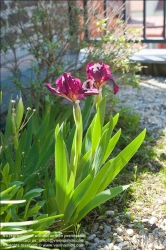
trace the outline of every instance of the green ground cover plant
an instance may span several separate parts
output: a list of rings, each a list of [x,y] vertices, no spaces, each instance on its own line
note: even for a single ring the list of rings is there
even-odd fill
[[[42,201],[32,205],[31,203],[34,203],[34,197],[40,196],[40,195],[43,190],[39,188],[30,191],[23,195],[24,191],[22,187],[21,188],[22,183],[18,181],[12,183],[10,180],[12,176],[7,174],[9,174],[9,165],[7,164],[1,172],[2,176],[3,176],[1,182],[2,186],[11,186],[8,188],[2,188],[1,186],[0,199],[1,209],[0,213],[1,223],[0,227],[1,231],[0,236],[0,243],[1,249],[9,249],[13,248],[20,249],[37,249],[41,249],[43,250],[48,248],[40,247],[40,241],[54,239],[62,234],[56,231],[52,232],[46,229],[54,222],[58,219],[62,217],[62,215],[55,215],[49,216],[46,214],[41,214],[39,211],[42,206],[44,202]]]
[[[130,188],[128,188],[124,196],[120,198],[117,196],[114,201],[109,204],[109,206],[114,204],[115,206],[119,204],[119,199],[121,204],[120,208],[120,212],[124,212],[125,209],[132,211],[136,206],[137,201],[140,201],[144,200],[145,192],[149,185],[151,185],[151,192],[146,204],[147,208],[151,204],[153,199],[150,200],[150,196],[158,194],[165,194],[164,188],[165,182],[165,168],[166,164],[165,157],[165,147],[166,149],[165,135],[161,133],[160,135],[156,137],[147,131],[144,142],[140,148],[130,161],[126,168],[124,168],[114,180],[112,183],[113,186],[119,185],[121,183],[125,184],[130,182],[131,184]],[[135,137],[135,134],[141,132],[140,123],[140,117],[137,113],[133,114],[126,110],[121,113],[120,114],[119,122],[116,127],[118,128],[122,128],[123,133],[118,142],[118,146],[113,153],[118,153],[124,146],[129,141]],[[152,189],[152,185],[157,178],[157,182]]]
[[[54,146],[53,133],[53,127],[56,123],[61,122],[65,119],[71,115],[70,110],[64,110],[64,114],[58,114],[58,106],[54,107],[48,105],[42,112],[41,117],[38,113],[40,109],[35,109],[28,107],[24,115],[24,107],[22,97],[19,97],[18,100],[11,100],[9,105],[8,114],[6,122],[6,127],[4,133],[1,132],[1,157],[3,166],[8,163],[10,164],[11,181],[16,180],[23,181],[26,186],[25,188],[26,190],[32,187],[33,183],[32,180],[36,180],[40,179],[45,172],[45,166],[47,166],[52,156]],[[49,130],[49,134],[45,133]]]

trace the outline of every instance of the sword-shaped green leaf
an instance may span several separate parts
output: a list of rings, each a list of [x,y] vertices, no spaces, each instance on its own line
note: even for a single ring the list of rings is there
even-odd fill
[[[115,147],[119,139],[121,133],[121,129],[119,129],[117,133],[110,139],[108,144],[107,147],[105,154],[103,158],[102,163],[103,164],[107,159],[108,158]]]
[[[77,207],[84,195],[85,195],[88,188],[91,182],[92,178],[89,174],[77,187],[74,191],[72,196],[66,208],[64,216],[64,221],[66,222],[70,221],[71,218]]]
[[[121,186],[109,189],[106,190],[102,192],[97,195],[84,207],[83,208],[78,214],[77,220],[73,223],[76,223],[80,221],[83,218],[93,209],[101,204],[114,197],[118,194],[120,193],[129,187],[129,185],[125,185],[127,186]],[[72,224],[72,221],[71,222]]]
[[[65,144],[63,140],[63,134],[62,130],[60,130],[57,136],[55,146],[55,181],[56,193],[56,197],[57,205],[59,209],[59,213],[63,213],[64,211],[64,202],[66,195],[67,189],[66,191],[68,177],[67,175],[67,171],[68,167],[67,164],[68,162],[66,153],[66,151],[67,153]]]
[[[146,131],[146,129],[144,129],[126,148],[120,152],[118,156],[113,160],[113,163],[111,160],[111,165],[109,161],[103,166],[108,165],[110,169],[109,168],[109,173],[107,173],[107,175],[105,179],[103,179],[99,188],[98,193],[102,192],[116,176],[121,170],[128,162],[136,152],[139,148],[143,141],[145,137]]]

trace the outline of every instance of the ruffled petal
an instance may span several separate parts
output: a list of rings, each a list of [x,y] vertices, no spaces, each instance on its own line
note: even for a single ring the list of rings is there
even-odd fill
[[[94,87],[90,89],[84,89],[84,96],[97,95],[99,94],[99,92],[97,88]]]
[[[46,84],[45,85],[50,92],[55,95],[61,95],[61,93],[56,89],[51,86],[52,85],[48,83]]]
[[[87,79],[93,79],[92,72],[93,71],[89,69],[94,65],[94,62],[91,62],[87,64],[86,69],[86,75]]]
[[[90,79],[87,80],[83,83],[83,87],[89,89],[93,88],[95,81]]]
[[[114,82],[113,78],[110,78],[110,79],[106,81],[111,83],[112,85],[113,83],[113,87],[114,95],[119,91],[119,86]]]

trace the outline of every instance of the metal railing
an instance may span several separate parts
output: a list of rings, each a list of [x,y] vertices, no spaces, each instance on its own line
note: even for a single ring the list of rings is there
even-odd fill
[[[146,4],[147,0],[143,0],[143,35],[140,40],[141,40],[142,43],[166,43],[166,0],[163,0],[163,35],[160,37],[149,37],[146,35],[147,27],[147,8]],[[88,0],[83,0],[83,9],[84,19],[85,21],[88,14],[88,8],[87,6]],[[127,0],[122,0],[122,2],[125,6],[124,10],[123,11],[123,20],[126,21],[128,17],[127,18],[127,13],[126,8]],[[106,13],[107,5],[107,1],[111,1],[109,0],[103,0],[103,4],[104,16],[106,19],[107,15],[107,11]],[[71,7],[70,0],[68,0],[69,6],[69,24],[72,25],[72,20]],[[85,39],[88,40],[89,38],[89,33],[87,28],[85,31]],[[152,27],[155,28],[155,26]]]
[[[144,43],[166,43],[166,0],[163,0],[163,35],[160,37],[147,37],[146,33],[147,27],[147,21],[146,21],[147,19],[146,6],[147,8],[146,3],[148,1],[144,0],[143,1],[143,37],[141,38],[141,42]],[[124,8],[123,15],[123,20],[125,21],[127,18],[126,12],[126,8]],[[127,1],[125,0],[123,0],[123,4],[126,4]],[[155,28],[155,27],[156,26],[152,27]]]

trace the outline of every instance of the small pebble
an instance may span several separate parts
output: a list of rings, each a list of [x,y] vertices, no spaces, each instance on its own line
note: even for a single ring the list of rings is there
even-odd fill
[[[163,244],[166,248],[166,238],[163,242]]]
[[[114,246],[114,250],[120,250],[122,249],[118,246]]]
[[[88,243],[90,242],[86,241],[83,243],[87,246],[90,244]]]
[[[106,239],[106,244],[107,244],[111,243],[111,239],[109,238]]]
[[[99,242],[102,246],[102,244],[106,244],[105,240],[100,240]]]
[[[116,241],[116,242],[121,243],[119,242],[123,242],[123,238],[122,237],[118,237]]]
[[[154,238],[153,234],[149,234],[149,238],[153,240],[154,242]]]
[[[129,236],[133,236],[134,234],[134,230],[132,229],[127,229],[126,232],[128,235]]]
[[[115,213],[115,212],[111,210],[108,210],[104,213],[107,213],[105,214],[111,217],[113,217]]]
[[[154,249],[154,247],[153,243],[151,243],[147,245],[148,250],[150,250]]]
[[[111,232],[111,227],[106,225],[105,227],[104,225],[104,232],[107,233]]]
[[[122,248],[123,247],[126,245],[124,242],[122,242],[118,244],[118,247]]]
[[[91,235],[86,239],[90,241],[94,240],[95,236],[96,238],[96,234],[93,234]]]
[[[105,250],[109,250],[111,249],[107,246],[106,246],[102,249]]]
[[[121,228],[117,228],[116,232],[117,232],[118,235],[122,235],[123,231]]]
[[[154,248],[157,250],[164,250],[166,248],[164,246],[154,245]]]
[[[163,232],[158,232],[158,236],[161,237],[161,238],[166,236],[166,234]]]
[[[152,232],[156,227],[157,229],[157,226],[154,222],[154,224],[152,224],[151,228]]]
[[[97,243],[101,242],[100,241],[98,238],[94,238],[94,242]]]
[[[149,222],[149,219],[147,218],[143,218],[142,221],[144,223]]]
[[[129,219],[131,218],[131,213],[130,212],[126,212],[126,218]]]
[[[137,211],[138,210],[141,210],[142,208],[142,207],[138,205],[139,206],[136,206]]]
[[[96,249],[96,248],[98,245],[98,243],[94,243],[90,245],[94,248],[92,249]]]
[[[103,230],[105,228],[102,226],[103,225],[99,226],[99,230]]]
[[[158,221],[158,219],[157,218],[153,216],[153,217],[150,218],[149,222],[151,225],[157,223]]]
[[[95,233],[98,229],[99,227],[99,223],[95,223],[92,228],[91,232]]]
[[[134,227],[134,224],[128,224],[129,229],[130,228]]]
[[[114,245],[115,244],[111,243],[109,244],[108,245],[108,246],[110,250],[114,250]]]

